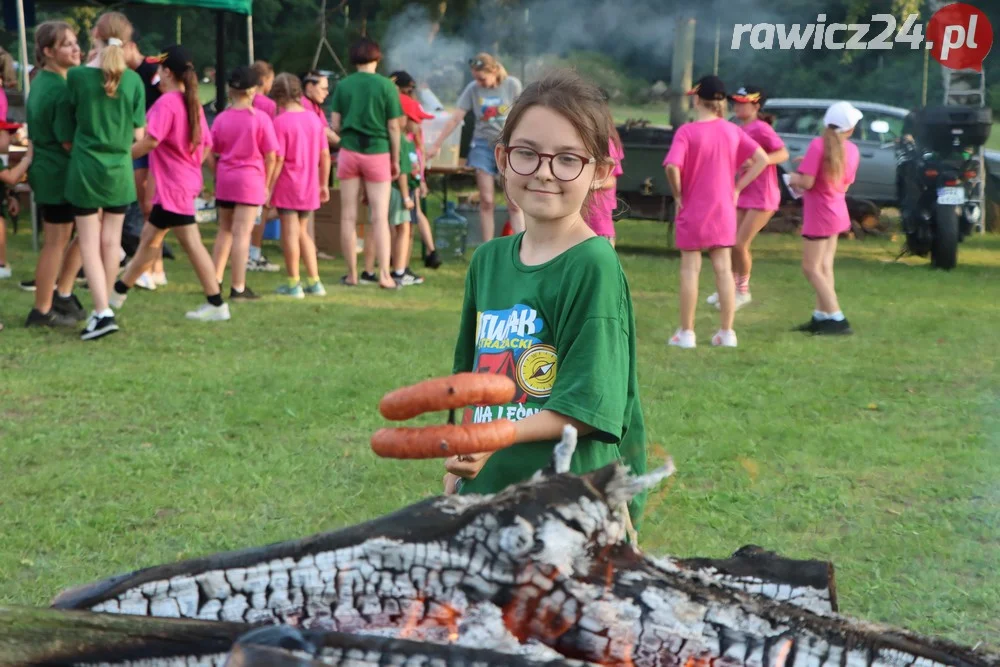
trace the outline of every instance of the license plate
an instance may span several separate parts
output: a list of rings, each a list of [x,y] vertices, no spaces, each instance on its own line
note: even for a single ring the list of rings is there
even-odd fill
[[[966,203],[965,189],[960,187],[946,187],[938,189],[937,203],[945,205],[960,205]]]

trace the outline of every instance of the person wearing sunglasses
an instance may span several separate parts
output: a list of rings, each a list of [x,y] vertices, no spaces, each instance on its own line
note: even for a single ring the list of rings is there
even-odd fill
[[[480,206],[480,221],[484,243],[495,236],[494,209],[495,182],[500,175],[494,153],[494,148],[502,132],[508,113],[523,90],[521,80],[509,75],[501,63],[488,53],[481,53],[470,59],[469,64],[474,80],[467,85],[456,103],[457,109],[427,153],[428,162],[439,154],[444,140],[448,137],[470,112],[474,114],[475,126],[466,164],[475,169]],[[524,230],[524,217],[522,212],[508,196],[508,207],[511,226],[516,233]]]

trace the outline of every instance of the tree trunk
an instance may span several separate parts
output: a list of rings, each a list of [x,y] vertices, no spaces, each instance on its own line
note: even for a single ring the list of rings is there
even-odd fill
[[[687,117],[690,106],[686,92],[692,88],[692,78],[696,22],[694,17],[681,14],[676,18],[676,24],[672,66],[670,105],[670,123],[675,129],[687,121]]]

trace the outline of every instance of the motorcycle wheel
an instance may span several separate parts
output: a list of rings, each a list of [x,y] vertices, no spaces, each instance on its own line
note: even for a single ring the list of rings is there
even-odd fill
[[[934,267],[946,270],[951,270],[956,266],[959,237],[959,207],[948,205],[938,205],[936,210],[934,234],[931,247],[931,262]]]

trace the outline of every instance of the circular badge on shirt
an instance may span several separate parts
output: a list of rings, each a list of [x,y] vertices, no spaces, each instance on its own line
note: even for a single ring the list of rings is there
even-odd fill
[[[530,396],[536,398],[546,397],[550,394],[556,378],[557,355],[555,347],[539,344],[531,347],[522,354],[517,364],[517,380],[521,389]]]

